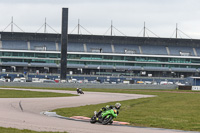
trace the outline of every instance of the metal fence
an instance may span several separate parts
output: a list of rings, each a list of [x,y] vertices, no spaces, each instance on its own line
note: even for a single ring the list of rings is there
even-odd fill
[[[154,85],[148,84],[150,85],[138,84],[101,84],[83,83],[42,83],[24,82],[0,82],[0,86],[2,87],[6,86],[4,87],[36,87],[53,88],[78,88],[76,87],[83,88],[94,88],[111,89],[176,89],[179,87],[176,85]]]

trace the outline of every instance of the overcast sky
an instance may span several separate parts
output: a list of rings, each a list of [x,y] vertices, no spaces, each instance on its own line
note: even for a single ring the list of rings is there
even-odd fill
[[[78,28],[74,29],[78,24],[78,18],[80,21],[80,25],[88,31],[85,31],[82,27],[79,32],[82,34],[107,35],[112,34],[108,27],[111,27],[111,19],[114,27],[113,34],[123,36],[123,34],[127,36],[143,36],[144,21],[146,26],[147,30],[146,36],[157,37],[153,34],[155,34],[160,37],[171,38],[175,37],[176,22],[178,25],[179,32],[178,37],[181,38],[186,38],[190,37],[194,39],[200,39],[200,0],[0,0],[0,31],[3,31],[7,27],[5,31],[11,31],[11,26],[6,27],[11,23],[11,19],[13,15],[14,24],[21,28],[24,32],[44,32],[44,26],[38,31],[38,30],[45,22],[45,17],[47,20],[47,24],[59,33],[61,32],[61,12],[63,7],[69,8],[69,25],[68,33],[78,34]],[[55,33],[51,28],[47,27],[47,33]],[[14,26],[14,31],[18,32],[21,30]]]

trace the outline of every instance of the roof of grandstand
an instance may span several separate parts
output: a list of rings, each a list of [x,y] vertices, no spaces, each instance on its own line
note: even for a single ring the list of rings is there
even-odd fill
[[[199,47],[200,45],[200,40],[198,39],[191,39],[171,38],[167,38],[147,37],[139,37],[119,36],[115,36],[95,35],[88,35],[72,34],[68,34],[69,42],[73,42],[95,43],[107,43],[112,44],[110,43],[119,44],[141,44],[139,45],[146,44],[154,45],[175,46],[192,46]],[[39,41],[49,41],[60,42],[61,38],[61,34],[40,33],[34,33],[16,32],[0,32],[1,38],[0,36],[0,40],[21,40],[28,41],[32,40]]]
[[[200,40],[194,39],[186,39],[164,38],[142,37],[133,37],[111,36],[89,35],[85,35],[69,34],[68,36],[69,40],[68,49],[69,52],[80,52],[103,53],[110,53],[127,54],[162,55],[185,56],[183,55],[190,56],[200,56]],[[6,32],[0,32],[2,44],[1,49],[18,50],[41,50],[41,46],[44,46],[46,48],[42,51],[60,51],[61,47],[60,42],[61,38],[61,34],[34,33]],[[30,42],[30,46],[27,45],[27,41]],[[57,45],[54,44],[57,43]]]

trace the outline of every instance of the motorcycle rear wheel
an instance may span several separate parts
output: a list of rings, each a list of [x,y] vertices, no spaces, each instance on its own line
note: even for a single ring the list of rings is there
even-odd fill
[[[110,115],[107,119],[107,116],[103,119],[102,124],[105,125],[106,125],[112,121],[113,117],[111,116]]]

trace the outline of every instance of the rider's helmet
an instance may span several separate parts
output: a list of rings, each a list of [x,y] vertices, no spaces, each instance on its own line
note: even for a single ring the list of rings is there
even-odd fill
[[[121,105],[120,103],[116,103],[115,106],[116,109],[120,109]]]

